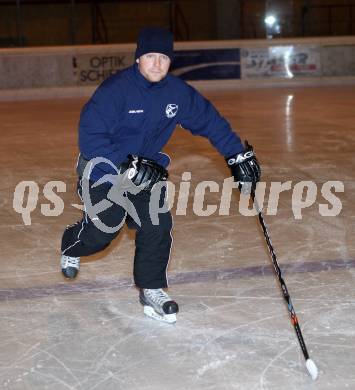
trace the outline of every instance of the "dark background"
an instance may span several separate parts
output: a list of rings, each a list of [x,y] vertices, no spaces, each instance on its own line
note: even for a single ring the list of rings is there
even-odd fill
[[[264,39],[266,35],[264,19],[266,14],[273,13],[278,17],[279,31],[272,37],[302,37],[355,35],[355,0],[210,0],[140,1],[128,0],[124,1],[114,0],[110,1],[76,0],[62,1],[30,0],[0,1],[0,47],[69,45],[78,44],[122,43],[135,42],[139,28],[148,25],[158,25],[170,28],[173,32],[177,41],[215,40],[232,39]]]

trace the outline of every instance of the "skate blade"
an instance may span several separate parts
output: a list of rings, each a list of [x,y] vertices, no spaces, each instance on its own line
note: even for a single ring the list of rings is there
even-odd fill
[[[177,317],[176,319],[176,314],[169,314],[161,315],[156,312],[152,307],[148,306],[144,306],[144,314],[149,317],[156,320],[166,323],[172,324],[176,323]]]

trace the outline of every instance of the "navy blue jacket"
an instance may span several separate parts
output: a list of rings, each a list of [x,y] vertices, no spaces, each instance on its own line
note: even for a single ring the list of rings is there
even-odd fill
[[[184,81],[175,76],[168,74],[164,79],[157,83],[149,82],[140,72],[136,63],[130,67],[110,77],[102,83],[82,110],[79,125],[79,145],[80,151],[85,158],[102,157],[109,159],[113,164],[117,165],[124,161],[129,154],[136,155],[154,160],[165,167],[169,164],[169,157],[161,151],[178,124],[187,129],[193,134],[207,137],[214,147],[225,157],[241,152],[244,148],[237,134],[233,132],[229,124],[217,111],[212,104],[193,88]],[[106,173],[114,173],[113,169],[107,164],[100,164],[94,168],[91,174],[91,179],[96,181]]]

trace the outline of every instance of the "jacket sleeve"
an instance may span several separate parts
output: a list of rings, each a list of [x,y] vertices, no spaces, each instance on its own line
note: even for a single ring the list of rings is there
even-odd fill
[[[187,97],[183,103],[183,110],[179,120],[182,127],[189,130],[192,134],[206,137],[211,143],[223,156],[228,157],[244,150],[244,148],[239,137],[231,128],[228,122],[223,118],[212,104],[197,91],[192,87],[188,85],[187,88]]]
[[[102,157],[108,159],[115,165],[122,161],[126,156],[121,156],[119,147],[112,142],[111,134],[119,119],[119,110],[117,100],[112,95],[110,89],[103,85],[99,87],[91,98],[83,108],[81,113],[79,125],[79,148],[82,155],[87,159],[91,159],[95,157]],[[114,173],[113,169],[107,164],[100,164],[99,168],[108,173]]]

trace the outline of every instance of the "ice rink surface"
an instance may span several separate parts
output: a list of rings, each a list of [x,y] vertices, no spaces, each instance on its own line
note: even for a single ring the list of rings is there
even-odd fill
[[[276,215],[264,215],[292,299],[310,355],[319,368],[319,377],[315,382],[308,376],[301,351],[271,263],[257,217],[243,216],[238,209],[239,195],[235,191],[229,215],[219,215],[218,210],[209,216],[197,216],[193,205],[196,185],[203,180],[215,181],[220,191],[206,192],[205,205],[220,205],[223,180],[230,175],[224,161],[205,139],[193,136],[185,130],[177,129],[165,151],[171,156],[170,177],[178,192],[183,172],[191,172],[191,187],[186,215],[176,215],[176,201],[174,207],[174,243],[169,271],[169,294],[178,301],[181,310],[176,325],[166,325],[144,317],[132,279],[132,263],[134,252],[134,233],[126,228],[107,250],[89,258],[83,258],[80,274],[75,281],[64,281],[59,269],[60,242],[63,229],[80,218],[81,211],[71,205],[77,204],[75,166],[77,154],[77,126],[80,110],[86,99],[64,99],[0,103],[1,153],[0,213],[1,245],[0,308],[0,388],[15,390],[34,389],[121,390],[229,390],[233,389],[258,390],[330,390],[355,389],[355,322],[354,165],[355,125],[354,116],[355,90],[351,87],[321,87],[210,92],[206,95],[230,121],[242,138],[251,142],[262,165],[262,179],[267,185],[265,211],[271,182],[291,182],[291,189],[281,194]],[[317,197],[310,206],[301,210],[301,219],[295,219],[292,199],[294,186],[301,181],[316,183]],[[322,192],[323,185],[330,181],[341,181],[345,192],[334,193],[343,207],[337,216],[322,216],[319,205],[331,205]],[[61,182],[56,192],[63,202],[59,215],[46,216],[46,207],[54,208],[42,191],[51,181]],[[29,181],[35,190],[21,202],[13,194],[22,181]],[[32,204],[27,226],[19,209]]]

